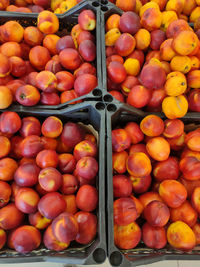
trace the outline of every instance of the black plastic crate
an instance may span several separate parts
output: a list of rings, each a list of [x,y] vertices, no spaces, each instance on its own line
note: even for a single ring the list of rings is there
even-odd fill
[[[62,251],[58,252],[46,249],[42,244],[38,249],[26,254],[21,254],[13,250],[6,248],[6,247],[0,250],[0,264],[10,263],[41,262],[56,262],[68,264],[92,265],[103,263],[106,258],[106,242],[105,219],[105,157],[104,159],[105,151],[105,107],[103,103],[86,102],[78,104],[74,107],[72,106],[61,111],[57,110],[47,110],[45,111],[37,109],[22,110],[20,108],[10,108],[9,111],[16,111],[21,117],[34,116],[41,121],[45,120],[45,118],[52,115],[60,118],[63,123],[70,121],[83,123],[85,125],[91,125],[98,134],[98,153],[99,170],[97,178],[96,187],[98,189],[99,201],[96,213],[98,221],[97,235],[93,241],[87,245],[81,245],[75,242],[70,244],[70,247]]]
[[[106,147],[107,167],[106,165],[107,174],[106,172],[107,182],[107,234],[108,254],[109,260],[112,266],[121,266],[125,267],[130,266],[137,266],[156,262],[166,260],[200,260],[200,246],[196,246],[191,252],[184,252],[173,249],[168,245],[163,249],[158,250],[154,249],[147,248],[141,241],[136,248],[128,250],[121,250],[116,247],[114,243],[114,231],[113,208],[113,183],[112,160],[112,144],[111,131],[117,126],[123,127],[127,122],[131,121],[140,122],[147,114],[137,109],[129,109],[127,105],[111,103],[107,105],[106,118],[107,136]],[[189,113],[184,117],[180,119],[186,124],[190,124],[190,130],[196,127],[200,127],[200,113]],[[162,114],[159,114],[160,117],[165,118]]]
[[[85,101],[94,100],[100,100],[102,95],[102,61],[101,52],[100,33],[101,29],[100,20],[100,8],[101,10],[100,4],[96,1],[87,0],[80,3],[76,6],[72,8],[67,12],[63,14],[58,15],[59,22],[60,28],[59,26],[59,31],[65,30],[65,34],[67,33],[69,34],[73,26],[78,23],[78,16],[82,10],[89,9],[93,11],[96,15],[96,28],[94,32],[96,39],[96,59],[95,63],[96,67],[98,84],[94,90],[87,94],[74,99],[62,104],[56,105],[51,105],[51,106],[39,104],[33,107],[45,110],[48,109],[61,109],[67,107],[71,103],[75,101],[81,100]],[[0,11],[0,25],[1,25],[8,21],[13,20],[17,21],[19,23],[24,27],[33,26],[37,26],[37,21],[38,13],[28,13],[10,12]],[[19,104],[11,104],[15,107],[17,106],[21,106],[27,108]]]

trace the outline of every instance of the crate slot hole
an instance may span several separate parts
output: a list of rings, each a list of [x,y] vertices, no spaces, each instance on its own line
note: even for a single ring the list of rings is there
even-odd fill
[[[99,5],[100,4],[96,1],[94,2],[92,2],[92,4],[94,7],[98,7]]]
[[[107,106],[107,110],[111,112],[113,112],[117,110],[117,109],[116,105],[112,104],[110,104]]]
[[[96,109],[100,110],[104,110],[105,108],[105,104],[101,102],[99,102],[95,105]]]
[[[109,3],[108,2],[107,0],[101,0],[101,3],[105,5]]]
[[[106,258],[106,254],[105,250],[101,248],[97,248],[93,253],[93,259],[94,259],[96,263],[102,263],[104,262]]]
[[[101,10],[105,12],[108,11],[108,7],[107,6],[103,6],[102,5]]]
[[[123,260],[121,253],[119,251],[115,251],[111,253],[110,258],[110,262],[112,266],[119,266],[122,262],[122,258]]]
[[[94,96],[102,96],[102,93],[100,89],[94,89],[93,92],[92,92]]]
[[[104,96],[104,101],[107,102],[112,102],[113,100],[113,99],[112,95],[107,94],[107,95]]]

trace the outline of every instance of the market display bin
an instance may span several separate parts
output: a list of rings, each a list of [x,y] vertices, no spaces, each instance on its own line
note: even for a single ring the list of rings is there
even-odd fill
[[[105,112],[103,103],[97,103],[86,102],[78,104],[74,107],[72,106],[61,111],[57,110],[45,110],[47,111],[32,109],[25,109],[17,108],[9,109],[10,111],[14,111],[18,113],[20,117],[31,116],[38,118],[41,122],[51,115],[59,117],[64,124],[69,121],[74,122],[78,122],[88,126],[89,130],[97,134],[98,147],[99,151],[98,154],[99,170],[97,178],[96,187],[98,190],[98,194],[99,200],[96,212],[97,218],[98,219],[97,234],[94,240],[89,245],[81,245],[74,242],[71,243],[69,248],[59,252],[48,250],[42,244],[38,249],[26,254],[21,254],[13,250],[7,248],[6,246],[0,250],[0,264],[10,263],[41,262],[56,262],[68,264],[78,264],[82,265],[99,264],[103,262],[106,258],[106,245],[105,222],[105,157],[104,159],[105,151]]]
[[[107,175],[106,173],[107,181],[107,231],[108,235],[107,239],[108,245],[108,254],[109,260],[111,265],[116,266],[136,266],[140,265],[149,264],[160,261],[165,260],[200,260],[200,246],[195,247],[192,251],[188,252],[183,252],[176,250],[172,248],[168,245],[163,249],[159,249],[159,250],[147,248],[141,241],[136,248],[128,250],[121,250],[116,247],[114,243],[114,232],[113,209],[113,183],[112,160],[112,146],[111,131],[117,126],[123,126],[130,121],[139,122],[143,119],[145,115],[142,111],[138,111],[137,109],[129,109],[126,105],[120,104],[119,105],[111,103],[107,105],[107,112],[106,116],[107,132],[106,150],[107,164]],[[193,130],[200,126],[200,117],[198,113],[190,113],[181,119],[187,127],[191,130]],[[158,115],[163,118],[162,114]]]
[[[93,11],[96,15],[96,28],[94,31],[96,42],[96,58],[95,63],[97,74],[96,72],[98,84],[94,90],[87,94],[74,99],[62,104],[56,105],[50,105],[52,106],[38,104],[33,108],[39,108],[44,110],[49,109],[61,109],[66,107],[72,102],[80,100],[84,101],[95,100],[100,100],[102,95],[102,70],[101,53],[100,32],[100,13],[101,7],[99,3],[96,1],[87,0],[80,3],[76,6],[72,8],[67,12],[58,16],[60,28],[59,29],[59,34],[63,32],[65,34],[69,34],[73,26],[78,23],[78,16],[82,10],[89,9]],[[15,20],[24,27],[33,26],[37,26],[37,19],[38,13],[26,13],[8,12],[2,11],[0,14],[0,25],[1,25],[8,21]],[[17,106],[21,104],[12,104]]]

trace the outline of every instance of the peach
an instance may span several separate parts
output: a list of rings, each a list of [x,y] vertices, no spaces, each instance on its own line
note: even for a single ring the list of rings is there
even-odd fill
[[[48,34],[44,37],[43,42],[43,46],[47,48],[49,51],[51,55],[56,55],[57,53],[56,45],[58,41],[61,38],[57,35],[53,34]]]
[[[199,88],[200,86],[199,77],[200,79],[200,70],[193,70],[189,72],[187,76],[187,78],[188,86],[192,88]]]
[[[0,136],[0,143],[1,149],[0,154],[0,158],[2,158],[6,156],[10,153],[11,148],[11,144],[8,138],[4,136]]]
[[[142,2],[143,4],[141,8],[140,9],[140,13],[139,14],[141,18],[143,14],[147,9],[151,8],[154,8],[158,10],[159,10],[159,5],[155,2],[151,1],[153,2],[147,2],[146,1]]]
[[[10,140],[11,144],[11,156],[18,159],[22,157],[20,148],[20,144],[23,139],[21,136],[13,136],[13,138],[12,136]]]
[[[40,196],[43,196],[47,194],[48,192],[43,189],[38,182],[35,187],[35,189]]]
[[[48,227],[50,225],[51,221],[51,220],[44,217],[38,212],[37,212],[33,214],[29,214],[29,222],[30,224],[38,229],[44,229]]]
[[[40,12],[37,19],[37,26],[40,31],[46,34],[52,34],[58,31],[59,27],[59,21],[57,17],[54,13],[53,13],[49,11],[45,10],[41,12]]]
[[[187,112],[188,108],[188,102],[185,96],[184,95],[180,95],[178,96],[169,96],[164,99],[162,103],[162,109],[165,114],[166,117],[170,119],[174,119],[183,117]]]
[[[170,245],[176,249],[182,250],[184,251],[188,251],[192,249],[193,249],[196,244],[196,240],[195,235],[191,228],[188,225],[181,221],[176,221],[178,222],[171,223],[168,228],[167,231],[167,239]]]
[[[174,180],[178,179],[179,175],[179,167],[178,160],[174,157],[170,157],[166,160],[161,162],[157,162],[154,166],[153,170],[153,174],[157,181],[162,181],[167,179]]]
[[[151,41],[150,45],[151,49],[155,50],[159,50],[161,45],[165,40],[166,39],[165,32],[161,30],[157,29],[155,31],[154,29],[151,33]]]
[[[17,132],[21,127],[22,123],[21,119],[17,113],[15,112],[10,111],[6,111],[1,114],[0,126],[1,130],[2,133],[13,134]]]
[[[147,191],[148,191],[149,188],[151,184],[151,177],[149,174],[148,176],[140,177],[130,176],[130,179],[132,183],[132,188],[134,193],[139,194],[143,193]]]
[[[4,77],[0,77],[0,85],[8,85],[6,84],[14,80],[12,76],[10,75],[8,75]]]
[[[1,26],[1,38],[5,41],[3,42],[8,42],[8,41],[20,43],[21,42],[23,38],[24,30],[22,26],[16,21],[11,21],[7,21],[7,22]]]
[[[83,211],[87,211],[89,212],[95,210],[98,204],[98,192],[95,187],[85,184],[87,185],[82,185],[79,189],[76,196],[76,204],[79,209]]]
[[[140,144],[132,145],[129,150],[129,155],[132,155],[133,153],[140,152],[144,153],[148,156],[149,156],[147,152],[146,147],[144,144],[138,143]]]
[[[82,177],[83,178],[90,180],[96,177],[96,176],[98,172],[98,163],[95,158],[94,158],[90,156],[84,156],[77,162],[76,167],[77,175]]]
[[[61,187],[62,183],[62,176],[60,172],[54,168],[52,167],[47,167],[43,169],[42,169],[39,174],[38,179],[40,185],[44,190],[48,192],[52,192],[56,191]]]
[[[172,44],[174,49],[177,53],[181,55],[186,56],[192,53],[196,48],[199,44],[199,41],[197,35],[193,32],[189,30],[185,30],[187,31],[182,31],[178,34],[175,37]]]
[[[66,174],[72,173],[75,168],[76,164],[76,161],[74,156],[70,154],[66,153],[62,154],[61,154],[57,157],[59,158],[58,163],[58,167],[62,173],[68,173]]]
[[[57,192],[50,192],[52,193],[48,193],[41,198],[38,204],[38,210],[41,214],[42,215],[48,219],[53,219],[57,217],[58,215],[64,211],[66,207],[66,203],[62,197],[62,195]]]
[[[24,215],[21,211],[16,208],[15,204],[12,203],[0,209],[0,219],[1,219],[0,223],[0,227],[6,230],[9,230],[17,227],[22,223],[24,219]],[[15,218],[14,220],[12,219]]]
[[[45,66],[50,59],[50,54],[47,48],[40,46],[33,46],[35,47],[31,48],[29,55],[29,58],[30,62],[33,66],[34,67],[39,70],[43,70],[45,67]]]
[[[196,90],[192,90],[189,94],[188,98],[189,110],[199,112],[200,110],[199,100],[200,98],[200,94],[198,89],[194,89]]]
[[[7,205],[10,199],[11,195],[11,186],[7,183],[3,181],[0,181],[0,208],[1,208]]]
[[[200,241],[200,224],[198,223],[196,223],[192,228],[193,231],[195,235],[196,239],[196,245],[199,245]]]
[[[75,214],[78,210],[76,204],[76,196],[73,194],[69,195],[63,195],[63,199],[64,199],[66,203],[66,207],[65,211],[70,213]]]
[[[60,100],[61,104],[65,103],[77,98],[78,97],[77,93],[73,90],[68,90],[70,91],[65,91],[61,93],[60,98]],[[79,103],[82,101],[80,100],[78,101],[71,102],[68,104],[74,104]]]
[[[156,249],[160,249],[164,248],[167,243],[167,241],[166,232],[164,227],[157,227],[151,226],[149,223],[145,223],[142,227],[142,239],[145,245],[150,248]]]
[[[161,27],[160,29],[164,31],[165,33],[167,29],[171,22],[172,22],[178,19],[177,13],[174,11],[163,11],[162,14],[162,18]]]
[[[82,30],[86,30],[91,31],[95,29],[96,25],[96,17],[93,11],[91,10],[85,10],[81,11],[81,12],[78,17],[78,23],[80,26]]]
[[[142,66],[144,62],[144,55],[143,51],[136,49],[127,57],[129,58],[133,58],[138,60],[140,64],[140,66]],[[136,77],[129,76],[131,77],[136,79]],[[127,79],[129,77],[128,75]]]
[[[27,60],[29,60],[29,54],[31,47],[27,44],[23,42],[21,43],[20,44],[21,49],[22,53],[22,57],[21,55],[22,59]],[[29,61],[29,67],[31,65]]]
[[[24,41],[29,45],[33,47],[36,46],[41,45],[42,41],[44,37],[42,33],[37,29],[39,28],[32,26],[28,26],[30,27],[26,27],[24,31]]]
[[[159,193],[162,198],[167,205],[172,208],[177,208],[181,206],[185,201],[187,197],[187,192],[184,186],[179,182],[175,180],[165,180],[160,184],[159,189]]]
[[[41,235],[39,231],[39,230],[32,226],[26,225],[25,225],[18,228],[13,232],[12,236],[12,240],[14,248],[17,252],[22,253],[26,253],[30,252],[35,249],[38,248],[41,242]]]
[[[23,157],[27,157],[30,158],[35,157],[42,149],[43,151],[43,144],[40,137],[35,135],[30,135],[23,139],[23,140],[20,144],[21,153]]]
[[[59,61],[60,60],[55,60],[51,59],[53,60],[49,60],[45,66],[45,70],[50,71],[54,74],[56,74],[58,72],[62,71],[63,69]]]
[[[56,150],[57,146],[58,143],[56,139],[51,138],[42,136],[41,139],[41,140],[43,144],[43,148],[46,149],[52,150]]]
[[[196,130],[195,130],[191,132],[186,135],[185,142],[187,145],[187,146],[190,150],[200,152],[199,142],[200,136],[200,130],[198,129]]]
[[[71,48],[67,48],[63,50],[59,53],[59,58],[61,65],[65,68],[69,70],[74,70],[78,68],[81,64],[81,59],[79,54],[75,49]]]
[[[162,202],[163,202],[163,201],[159,194],[156,192],[150,191],[152,192],[147,192],[139,196],[139,200],[143,206],[144,209],[149,203],[150,203],[155,200]]]
[[[136,1],[134,0],[128,0],[126,3],[121,0],[116,0],[116,6],[126,12],[127,11],[134,11],[136,3]]]
[[[62,121],[58,118],[54,116],[51,116],[49,117],[43,122],[42,127],[42,134],[46,137],[55,138],[57,137],[62,133],[63,127]]]
[[[73,26],[71,30],[71,36],[74,43],[74,48],[78,46],[77,39],[81,31],[82,33],[83,29],[79,26],[81,25],[77,24]]]
[[[145,50],[149,47],[151,40],[151,36],[149,32],[145,29],[139,29],[139,31],[135,34],[134,38],[135,36],[136,44],[136,48],[139,50]]]
[[[106,23],[106,31],[108,31],[114,28],[119,28],[120,15],[116,14],[111,15],[107,20]]]
[[[140,241],[141,237],[141,230],[137,223],[133,222],[125,226],[122,226],[114,225],[114,239],[115,245],[121,249],[131,249],[137,246]]]
[[[40,94],[37,88],[33,86],[29,85],[23,85],[19,87],[18,88],[15,95],[17,102],[25,106],[33,106],[37,104],[39,102],[40,98]]]
[[[9,57],[15,56],[20,57],[22,56],[22,50],[20,44],[19,44],[16,42],[7,42],[1,45],[1,53],[6,56]]]
[[[41,126],[40,122],[37,118],[33,117],[26,117],[22,119],[22,125],[20,129],[20,134],[22,137],[26,137],[32,135],[36,135],[40,136],[41,132]]]
[[[162,60],[169,61],[176,55],[176,53],[173,48],[172,45],[173,41],[172,37],[171,39],[167,39],[161,44],[160,49],[160,56]]]
[[[9,75],[11,71],[11,64],[8,57],[2,54],[0,54],[0,76],[1,78],[5,77]]]
[[[66,195],[73,194],[77,191],[78,187],[78,181],[76,177],[70,174],[64,174],[62,179],[62,185],[60,189],[61,192]]]
[[[170,65],[172,71],[179,71],[185,74],[189,72],[191,70],[192,64],[190,57],[186,56],[176,56],[171,60]],[[175,78],[174,76],[173,78]],[[178,78],[177,76],[176,78]]]
[[[122,63],[115,61],[114,62],[110,62],[110,63],[107,68],[108,73],[108,77],[110,78],[112,82],[118,83],[122,83],[125,79],[127,75],[126,72],[126,70]]]
[[[22,165],[27,163],[36,164],[36,162],[34,158],[28,158],[25,157],[21,158],[21,159],[19,163],[19,165]]]
[[[152,169],[151,163],[149,158],[146,154],[141,152],[136,152],[138,153],[134,153],[128,157],[126,163],[127,171],[128,171],[130,175],[137,177],[137,176],[140,177],[146,176],[150,174]]]
[[[72,89],[74,85],[74,77],[70,72],[64,71],[60,71],[56,73],[57,83],[56,89],[62,92],[63,91]]]
[[[9,181],[13,179],[14,175],[15,172],[18,167],[18,166],[15,160],[14,160],[10,158],[4,158],[0,160],[0,180],[7,181]]]
[[[135,47],[136,43],[135,39],[131,34],[127,33],[123,33],[117,40],[115,43],[115,47],[117,54],[121,55],[119,56],[125,56],[123,57],[130,55],[133,51]]]
[[[94,35],[92,35],[90,31],[83,30],[83,32],[82,30],[78,36],[77,41],[78,45],[80,45],[83,41],[88,40],[93,41],[91,42],[95,42],[95,38]]]
[[[198,157],[196,156],[188,156],[186,157],[181,159],[180,164],[179,162],[179,167],[183,174],[185,179],[190,180],[198,180],[200,177],[200,171],[199,173],[200,167],[200,161]]]
[[[137,123],[133,122],[129,122],[124,129],[128,134],[131,138],[131,142],[132,144],[136,144],[142,141],[144,137],[144,136]]]
[[[128,153],[125,151],[120,151],[122,152],[117,152],[113,153],[112,157],[113,165],[113,170],[120,174],[125,173],[126,171],[126,161],[128,157]]]
[[[67,243],[73,240],[75,240],[76,236],[77,235],[79,230],[79,226],[75,216],[67,212],[62,212],[58,217],[53,220],[52,225],[52,230],[54,235],[58,241],[65,243]]]
[[[162,227],[166,225],[170,217],[170,212],[168,207],[162,202],[155,200],[153,201],[152,201],[147,205],[145,207],[144,212],[144,216],[147,221],[151,226],[158,227]]]
[[[64,250],[65,249],[69,246],[70,243],[68,242],[69,243],[64,243],[57,240],[54,235],[52,229],[52,225],[49,225],[45,232],[44,233],[43,240],[45,247],[51,250],[60,251]]]
[[[162,107],[162,102],[166,95],[164,88],[159,88],[161,89],[153,89],[151,92],[151,98],[147,105],[147,108],[150,109],[156,108],[160,108],[161,111]]]
[[[73,148],[70,146],[65,145],[61,140],[60,136],[57,140],[57,143],[56,152],[61,153],[67,153],[72,152]]]
[[[194,56],[190,56],[191,64],[191,70],[198,70],[200,66],[200,62],[198,58],[199,57]]]
[[[16,77],[20,77],[24,75],[25,75],[26,71],[26,66],[24,60],[21,59],[21,58],[14,56],[13,56],[9,58],[9,61],[11,65],[11,74]]]
[[[119,28],[121,32],[126,33],[132,34],[133,35],[137,33],[137,32],[141,27],[140,23],[140,19],[138,15],[135,13],[131,11],[126,11],[128,12],[123,13],[119,20],[119,25],[115,25],[117,26],[114,28]],[[112,16],[111,15],[107,21],[109,21],[109,20]]]
[[[176,138],[182,135],[184,131],[184,124],[181,120],[177,119],[172,120],[168,119],[164,121],[165,127],[163,134],[165,137],[170,138]]]
[[[21,80],[16,79],[16,80],[9,81],[6,85],[6,87],[8,87],[11,91],[13,97],[13,101],[17,102],[16,101],[16,99],[15,95],[18,88],[19,87],[26,84],[25,83],[25,82]]]
[[[75,217],[77,221],[79,230],[77,235],[76,236],[75,241],[81,244],[89,244],[95,237],[97,230],[97,219],[96,215],[93,214],[88,212],[80,211],[75,214]]]
[[[121,102],[125,102],[123,94],[117,91],[112,90],[114,91],[109,91],[110,94],[117,100]]]
[[[36,75],[37,77],[38,72],[34,71],[30,73],[29,72],[27,79],[28,80],[23,82],[25,83],[25,82],[35,87],[37,86],[36,79]]]
[[[85,40],[81,42],[79,46],[79,52],[82,58],[86,61],[91,62],[95,60],[96,56],[96,45],[92,42],[94,41],[89,40]]]
[[[188,226],[193,227],[195,224],[197,220],[198,215],[194,208],[191,205],[188,201],[185,201],[180,207],[176,208],[171,208],[170,211],[170,220],[173,222],[178,221],[182,221],[188,225]]]
[[[71,122],[69,122],[64,125],[64,126],[61,137],[61,140],[65,145],[66,146],[70,148],[73,147],[84,139],[85,133],[82,127],[78,124]]]
[[[79,67],[79,68],[74,71],[74,76],[77,77],[84,74],[91,74],[96,76],[96,69],[91,63],[85,62]]]
[[[16,171],[14,175],[14,179],[17,185],[23,187],[31,187],[37,183],[38,181],[38,177],[40,170],[40,168],[35,164],[29,163],[25,163],[21,165],[20,165]]]
[[[132,195],[130,196],[133,201],[135,204],[135,205],[137,212],[138,216],[137,214],[137,218],[139,218],[143,211],[143,205],[138,198],[137,198]]]
[[[170,152],[170,146],[168,142],[162,137],[154,137],[147,141],[146,147],[147,151],[152,158],[158,161],[163,161],[168,159]]]
[[[53,167],[56,168],[58,164],[59,159],[57,153],[53,150],[44,150],[40,151],[37,155],[36,160],[37,165],[41,168]]]
[[[179,20],[172,21],[169,25],[166,32],[167,38],[173,38],[182,31],[187,30],[189,30],[189,26],[187,22],[186,21],[182,19],[177,19]]]
[[[163,123],[162,119],[155,115],[148,115],[141,121],[140,126],[141,131],[146,135],[151,137],[158,136],[162,134],[164,130],[164,121]]]
[[[158,65],[157,65],[148,64],[143,67],[141,72],[140,75],[140,80],[143,86],[149,89],[157,89],[162,88],[166,80],[166,74],[162,67],[161,67]],[[159,77],[158,79],[154,79],[154,77]]]
[[[149,31],[152,31],[160,28],[162,19],[162,14],[158,9],[154,8],[147,8],[149,9],[145,10],[141,17],[141,21],[140,21],[142,26]]]
[[[167,3],[165,8],[167,12],[168,11],[172,10],[174,11],[178,14],[182,13],[184,5],[185,5],[185,1],[183,0],[169,0]]]
[[[131,181],[127,176],[123,175],[116,175],[114,176],[113,177],[113,189],[114,197],[129,197],[131,195],[132,191],[132,185]]]
[[[97,155],[97,148],[95,144],[90,141],[84,140],[82,141],[75,146],[74,149],[73,154],[75,158],[77,161],[84,157],[96,157]]]
[[[131,138],[127,132],[123,129],[114,129],[116,130],[112,130],[112,148],[114,152],[119,152],[123,151],[128,148],[130,147],[131,143]]]
[[[185,142],[185,137],[186,135],[184,131],[183,134],[181,136],[174,138],[167,138],[168,143],[169,141],[170,147],[172,150],[179,151],[184,148]]]
[[[21,188],[20,188],[15,197],[15,204],[18,209],[24,213],[31,214],[29,213],[33,213],[37,211],[37,207],[39,200],[39,195],[32,189],[27,187],[23,187]]]
[[[41,96],[40,102],[45,105],[59,105],[61,102],[60,98],[58,94],[53,92],[54,93],[49,93],[43,92],[42,91]]]
[[[189,21],[195,23],[196,20],[198,19],[199,15],[200,8],[199,5],[195,7],[192,11],[189,18]]]
[[[130,198],[120,198],[116,200],[115,200],[113,205],[114,213],[114,223],[118,225],[127,225],[135,221],[137,217],[137,212],[134,201]]]
[[[38,88],[45,92],[49,93],[54,92],[57,86],[57,79],[55,75],[52,72],[48,71],[42,71],[38,73],[36,77],[36,84]]]
[[[106,65],[107,67],[110,63],[110,62],[114,61],[118,61],[123,64],[124,62],[124,60],[122,56],[117,55],[113,54],[115,55],[112,55],[106,58]]]
[[[199,215],[200,212],[199,205],[200,187],[197,185],[196,189],[195,187],[191,196],[191,201],[192,205]]]
[[[140,70],[140,64],[139,60],[133,58],[129,58],[124,62],[124,66],[128,75],[137,76],[139,74]]]
[[[164,87],[167,95],[172,96],[178,96],[182,94],[184,94],[187,89],[187,83],[185,77],[181,78],[182,77],[172,77],[168,79],[167,80]],[[172,59],[171,63],[173,61]]]
[[[97,85],[97,80],[96,76],[95,76],[91,74],[84,74],[82,75],[77,77],[74,83],[74,90],[77,95],[80,96],[90,93]]]
[[[2,0],[0,6],[0,10],[4,10],[9,6],[10,2],[9,0]]]

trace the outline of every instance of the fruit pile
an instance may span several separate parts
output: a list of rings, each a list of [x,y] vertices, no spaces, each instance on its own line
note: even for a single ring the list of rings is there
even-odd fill
[[[169,119],[182,118],[188,110],[200,112],[200,40],[200,8],[195,1],[162,0],[147,2],[143,6],[139,0],[136,3],[136,12],[130,11],[124,12],[121,16],[117,14],[112,14],[106,21],[105,28],[106,32],[105,36],[106,52],[107,80],[107,87],[111,94],[117,99],[122,102],[126,102],[136,108],[143,108],[147,111],[154,112],[163,111]],[[134,8],[128,9],[122,0],[117,0],[116,5],[125,10],[134,10]],[[190,21],[194,23],[194,29],[190,27],[186,19],[190,14]],[[128,0],[125,4],[135,3],[135,1]]]
[[[8,247],[22,253],[26,253],[38,248],[41,242],[41,235],[43,230],[43,242],[46,248],[57,251],[65,250],[73,240],[80,244],[88,244],[95,238],[97,229],[97,218],[94,212],[98,204],[98,192],[95,187],[98,170],[97,156],[98,152],[97,144],[95,136],[82,124],[68,122],[63,125],[62,121],[57,117],[51,116],[46,118],[42,123],[35,117],[25,117],[21,119],[16,112],[6,111],[0,115],[0,128],[1,132],[0,141],[0,249],[4,246],[6,242]]]
[[[0,11],[18,12],[29,13],[39,13],[43,11],[44,10],[49,10],[55,12],[53,13],[61,14],[67,11],[83,0],[34,0],[16,0],[12,1],[8,0],[0,0]]]
[[[56,33],[59,29],[59,21],[54,13],[47,11],[43,11],[39,14],[37,22],[37,27],[31,26],[24,28],[16,21],[8,21],[0,27],[0,38],[1,42],[0,51],[0,109],[4,109],[10,106],[12,102],[17,102],[24,106],[33,106],[39,103],[46,105],[57,105],[74,99],[90,92],[97,86],[96,69],[93,64],[96,58],[96,51],[95,38],[91,32],[96,26],[96,17],[92,10],[83,10],[78,17],[78,23],[71,29],[71,35],[66,35],[60,38]]]
[[[163,121],[161,118],[155,115],[148,115],[138,124],[134,122],[128,122],[124,128],[119,128],[112,130],[113,168],[114,215],[114,236],[115,244],[121,249],[133,249],[142,240],[147,247],[157,249],[164,248],[168,242],[173,248],[185,251],[192,250],[196,245],[200,244],[200,224],[198,220],[200,211],[200,128],[186,133],[186,128],[181,120],[177,119],[173,120],[167,119]]]

